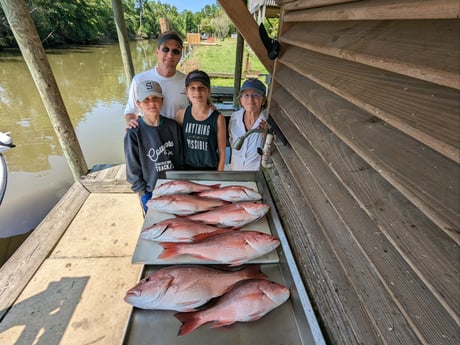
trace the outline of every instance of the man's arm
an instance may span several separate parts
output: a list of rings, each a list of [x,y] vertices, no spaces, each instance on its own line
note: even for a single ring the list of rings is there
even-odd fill
[[[138,110],[136,104],[136,96],[135,92],[136,86],[136,82],[134,78],[131,82],[128,94],[128,98],[124,113],[125,115],[126,128],[134,128],[138,127],[138,117],[137,112]]]

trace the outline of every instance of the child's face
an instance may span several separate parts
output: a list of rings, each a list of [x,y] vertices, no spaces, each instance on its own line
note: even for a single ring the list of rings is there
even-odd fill
[[[155,96],[148,96],[142,101],[137,101],[137,104],[141,109],[145,117],[158,116],[159,114],[163,104],[163,98]]]
[[[195,103],[201,103],[205,102],[206,103],[210,92],[209,91],[208,87],[204,85],[204,84],[198,81],[195,81],[190,83],[187,87],[186,92],[187,96],[192,104]]]

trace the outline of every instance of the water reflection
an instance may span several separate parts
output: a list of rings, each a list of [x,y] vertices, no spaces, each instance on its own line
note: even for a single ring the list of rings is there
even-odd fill
[[[65,192],[72,183],[73,179],[50,121],[34,83],[20,52],[1,52],[0,57],[0,131],[10,132],[16,147],[4,154],[8,165],[9,175],[7,191],[0,209],[0,238],[26,232],[35,227]],[[58,85],[68,113],[75,129],[87,163],[89,167],[101,163],[123,163],[123,150],[124,120],[122,115],[127,93],[127,84],[118,44],[108,45],[88,46],[62,50],[47,50],[47,56]],[[131,52],[136,72],[150,68],[156,64],[155,50],[155,42],[140,41],[131,43]]]

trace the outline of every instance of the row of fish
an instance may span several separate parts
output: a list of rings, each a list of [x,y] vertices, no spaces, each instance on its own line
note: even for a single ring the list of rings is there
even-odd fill
[[[170,218],[156,223],[143,229],[141,233],[141,237],[148,240],[154,240],[158,242],[162,241],[160,236],[175,238],[179,239],[182,236],[191,237],[199,234],[211,232],[220,228],[225,228],[238,229],[263,217],[269,211],[269,206],[263,203],[249,202],[241,202],[216,208],[216,209],[204,212],[178,218]],[[181,234],[174,235],[176,231]]]
[[[164,249],[157,258],[169,259],[188,254],[194,258],[213,261],[231,266],[239,266],[270,252],[280,246],[280,241],[272,235],[253,230],[238,230],[244,226],[261,218],[269,211],[269,206],[261,201],[261,194],[250,188],[238,185],[224,186],[217,184],[207,185],[185,180],[173,180],[162,184],[155,188],[147,205],[160,212],[171,214],[173,218],[165,219],[143,229],[140,238],[158,243]],[[225,271],[198,265],[175,265],[152,272],[126,293],[125,302],[142,309],[173,310],[179,312],[174,315],[182,324],[178,335],[184,335],[209,322],[213,322],[212,327],[219,327],[239,322],[257,320],[286,301],[290,293],[288,288],[269,280],[258,265],[249,265],[239,270]]]
[[[158,259],[169,259],[184,255],[189,255],[195,258],[214,261],[233,266],[237,266],[264,255],[270,252],[279,246],[279,240],[272,236],[258,231],[235,231],[242,227],[263,217],[269,210],[269,205],[261,202],[243,200],[258,200],[262,197],[258,192],[248,187],[237,185],[222,187],[218,184],[206,185],[186,180],[174,180],[162,184],[154,189],[152,199],[146,204],[157,211],[171,214],[179,217],[164,220],[142,229],[141,238],[157,242],[164,248]]]
[[[205,323],[213,322],[213,328],[232,324],[236,322],[244,322],[256,320],[262,317],[270,311],[284,303],[289,297],[290,293],[288,288],[280,284],[268,280],[266,275],[260,271],[260,267],[256,265],[250,265],[237,271],[224,271],[197,265],[183,265],[163,268],[148,275],[135,286],[127,291],[125,301],[133,306],[143,309],[174,310],[179,312],[174,315],[183,323],[178,335],[186,335]],[[215,303],[208,307],[205,306],[210,300],[216,298]]]
[[[164,183],[156,187],[152,192],[152,198],[156,198],[169,195],[186,194],[190,194],[194,193],[201,197],[216,199],[232,202],[245,201],[254,201],[259,200],[262,198],[261,194],[251,188],[239,185],[232,185],[223,187],[219,184],[209,185],[199,183],[187,180],[173,180]]]

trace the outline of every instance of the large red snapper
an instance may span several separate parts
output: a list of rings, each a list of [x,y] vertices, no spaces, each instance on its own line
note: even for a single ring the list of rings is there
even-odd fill
[[[238,228],[257,220],[264,216],[269,211],[269,205],[263,203],[246,201],[218,207],[212,210],[198,214],[189,215],[187,218],[193,220],[202,222],[206,224],[228,227]]]
[[[180,265],[166,267],[152,273],[143,279],[135,286],[128,290],[124,299],[127,303],[142,309],[152,309],[186,311],[194,311],[198,307],[204,304],[212,298],[219,296],[229,290],[233,285],[242,280],[255,278],[266,279],[266,275],[261,272],[259,265],[250,265],[238,271],[223,271],[202,266],[196,265]]]
[[[207,185],[187,180],[171,180],[160,185],[155,188],[152,192],[152,196],[153,198],[164,195],[196,193],[220,187],[220,184]]]
[[[189,333],[204,324],[209,322],[213,322],[211,328],[221,327],[232,324],[236,322],[245,322],[257,320],[261,318],[275,308],[287,301],[290,295],[290,291],[287,287],[271,281],[256,279],[252,279],[243,281],[237,284],[228,292],[219,298],[215,305],[207,309],[195,312],[185,313],[176,313],[175,317],[183,323],[179,330],[179,335],[184,335]]]
[[[232,202],[251,201],[256,201],[262,199],[262,195],[254,189],[245,186],[237,185],[231,185],[215,189],[208,190],[198,193],[199,197],[200,196],[211,198],[215,198],[223,200]]]
[[[194,221],[184,218],[171,218],[159,222],[145,228],[141,232],[141,238],[148,240],[159,242],[192,242],[195,236],[202,234],[225,232],[232,231],[231,229],[221,228]]]
[[[195,258],[214,261],[232,266],[236,266],[269,253],[280,245],[280,241],[272,235],[256,231],[233,231],[228,232],[208,235],[204,239],[189,243],[159,242],[163,249],[158,258],[165,259],[176,257],[182,255],[190,255]]]
[[[152,208],[158,211],[176,215],[191,215],[200,212],[206,211],[228,204],[228,202],[217,199],[205,198],[187,194],[176,194],[172,195],[166,195],[151,199],[147,202],[147,206]]]

